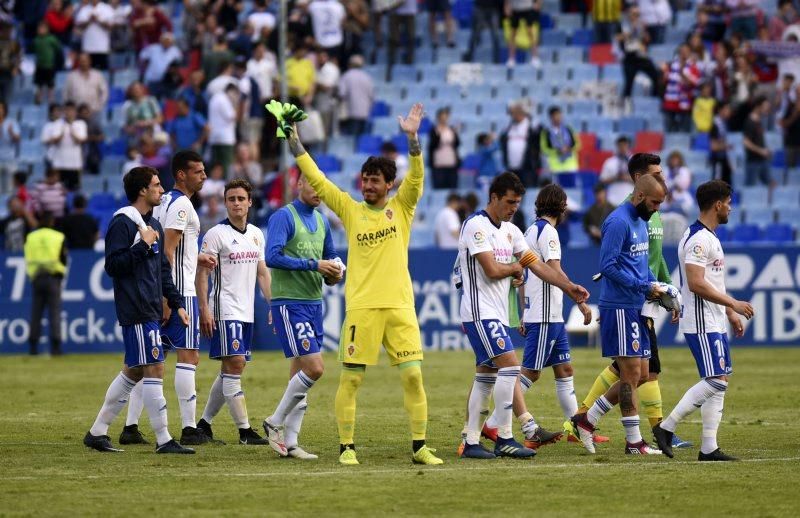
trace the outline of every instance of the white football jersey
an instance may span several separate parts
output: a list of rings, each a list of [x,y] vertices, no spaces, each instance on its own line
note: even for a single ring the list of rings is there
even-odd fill
[[[531,272],[527,272],[525,287],[525,303],[523,317],[523,323],[558,323],[563,322],[563,292],[557,287],[545,282]],[[556,230],[550,223],[543,219],[537,219],[526,231],[524,235],[527,244],[539,260],[546,262],[550,260],[561,260],[561,249],[559,237]]]
[[[723,250],[720,242],[715,233],[698,221],[691,225],[685,232],[679,244],[678,250],[681,286],[680,287],[683,300],[683,305],[679,328],[681,332],[691,334],[716,332],[721,333],[727,333],[727,322],[725,306],[707,301],[690,292],[686,278],[686,264],[701,266],[705,269],[704,279],[719,292],[725,293],[725,263]]]
[[[520,230],[510,222],[501,222],[499,227],[495,226],[485,211],[479,211],[469,217],[462,226],[459,242],[459,264],[462,278],[463,288],[460,310],[461,320],[467,322],[491,319],[499,319],[504,325],[509,326],[508,308],[511,278],[507,277],[501,280],[492,280],[487,276],[475,257],[477,253],[492,252],[497,263],[509,264],[517,260],[515,255],[527,251],[528,247]]]
[[[209,301],[209,307],[215,321],[232,320],[244,322],[253,322],[255,289],[259,262],[265,260],[265,241],[263,233],[258,227],[248,224],[244,232],[237,230],[227,219],[213,227],[205,234],[201,248],[202,252],[214,255],[217,259],[218,264],[213,273]]]
[[[162,196],[160,205],[154,208],[153,215],[159,222],[164,230],[171,229],[182,231],[182,238],[177,247],[172,263],[172,277],[177,289],[184,297],[196,296],[195,281],[198,253],[198,242],[200,231],[200,220],[189,198],[178,190],[172,190]]]

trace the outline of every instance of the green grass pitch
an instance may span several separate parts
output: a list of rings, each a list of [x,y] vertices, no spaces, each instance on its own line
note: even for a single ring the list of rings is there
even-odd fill
[[[124,454],[102,454],[86,449],[80,441],[95,417],[108,383],[119,369],[121,356],[79,355],[57,358],[3,357],[0,382],[0,516],[114,516],[375,515],[379,512],[406,515],[463,515],[494,514],[553,516],[685,515],[796,516],[798,508],[794,494],[800,480],[800,445],[795,427],[800,349],[733,349],[735,371],[728,391],[719,441],[725,451],[743,459],[740,463],[697,464],[697,448],[677,451],[673,460],[660,456],[643,458],[623,455],[623,434],[616,410],[601,422],[602,431],[613,438],[592,457],[576,444],[563,442],[542,448],[533,461],[473,461],[456,459],[455,452],[462,426],[466,394],[473,374],[471,352],[428,352],[423,366],[429,405],[429,442],[446,461],[442,467],[418,467],[410,463],[410,441],[398,373],[385,364],[369,369],[358,399],[356,439],[361,466],[340,467],[333,404],[339,370],[334,355],[326,355],[328,372],[312,391],[300,444],[321,456],[317,462],[280,459],[267,447],[240,446],[226,407],[214,422],[215,434],[229,445],[199,447],[195,456],[159,456],[148,446],[128,447]],[[252,424],[260,430],[260,422],[276,404],[287,380],[287,361],[278,353],[256,353],[243,378]],[[687,349],[669,349],[662,352],[664,409],[668,412],[696,378],[696,368]],[[552,374],[547,371],[527,396],[528,406],[546,428],[558,428],[563,420],[554,393]],[[577,393],[580,400],[604,364],[597,349],[574,351]],[[198,416],[201,412],[218,364],[204,359],[198,370]],[[179,434],[179,415],[172,385],[174,358],[170,357],[165,385],[172,434]],[[677,430],[680,436],[698,443],[700,432],[699,411]],[[124,411],[110,431],[115,444],[124,420]],[[145,412],[140,428],[152,439]],[[644,416],[641,429],[650,437]]]

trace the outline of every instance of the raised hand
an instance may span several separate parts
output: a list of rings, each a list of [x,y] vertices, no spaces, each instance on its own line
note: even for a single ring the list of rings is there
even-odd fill
[[[420,126],[423,113],[423,105],[420,103],[415,103],[411,108],[407,116],[407,117],[398,116],[398,122],[401,130],[409,136],[416,135]]]

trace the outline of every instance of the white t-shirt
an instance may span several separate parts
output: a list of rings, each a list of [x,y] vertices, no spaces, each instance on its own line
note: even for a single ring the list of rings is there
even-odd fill
[[[228,75],[219,75],[209,82],[206,88],[206,94],[209,99],[216,95],[218,93],[223,93],[229,84],[233,84],[239,86],[240,80],[234,76]]]
[[[309,7],[309,13],[311,18],[314,37],[320,47],[325,48],[335,47],[342,44],[343,40],[343,34],[342,23],[346,16],[346,12],[343,5],[337,0],[314,0]]]
[[[545,282],[535,275],[527,272],[527,277],[525,287],[525,304],[523,318],[524,323],[557,323],[564,322],[563,315],[563,294],[562,290],[551,284]],[[561,247],[557,230],[546,220],[538,219],[527,229],[524,235],[527,244],[537,257],[544,262],[561,259]]]
[[[76,120],[70,123],[63,119],[47,123],[43,128],[41,138],[43,142],[51,139],[59,135],[63,135],[60,141],[54,144],[49,145],[46,153],[54,168],[68,170],[79,170],[83,169],[82,143],[77,142],[73,137],[73,133],[82,140],[86,140],[88,133],[86,123],[81,120]]]
[[[162,80],[170,64],[174,62],[180,63],[183,57],[181,50],[175,44],[166,49],[159,43],[155,43],[147,46],[140,52],[139,59],[148,62],[143,78],[145,82],[156,82]]]
[[[262,100],[270,99],[273,95],[273,82],[277,75],[277,68],[274,60],[266,56],[259,60],[252,58],[247,62],[247,67],[246,71],[248,76],[252,77],[258,84]]]
[[[458,249],[459,245],[459,238],[453,235],[454,232],[457,233],[461,225],[460,219],[457,212],[449,206],[446,206],[437,213],[434,223],[435,237],[438,248],[445,249]]]
[[[106,54],[110,52],[110,29],[107,29],[100,25],[99,21],[106,24],[112,24],[114,20],[114,9],[104,2],[100,2],[94,6],[88,4],[80,8],[75,17],[75,23],[78,25],[88,22],[94,13],[95,20],[88,24],[83,32],[82,39],[82,51],[89,53]]]
[[[247,224],[246,230],[242,232],[231,225],[227,219],[213,227],[205,234],[201,248],[202,252],[216,256],[218,264],[213,273],[209,302],[209,307],[215,321],[234,320],[245,322],[254,322],[254,307],[255,287],[257,279],[258,263],[265,261],[265,240],[262,231],[253,225]]]
[[[223,92],[219,92],[212,97],[209,103],[208,110],[208,124],[210,128],[209,144],[226,145],[235,145],[236,141],[236,111],[229,97]]]
[[[265,27],[271,30],[276,26],[276,18],[272,13],[259,11],[251,13],[246,20],[254,27],[254,32],[252,38],[254,42],[260,39],[262,31]]]
[[[528,134],[530,127],[530,119],[526,119],[510,126],[507,137],[507,157],[509,169],[519,169],[523,164],[527,147]]]
[[[717,236],[701,223],[696,221],[685,232],[678,246],[678,251],[683,304],[679,327],[681,332],[690,334],[715,332],[720,333],[727,333],[726,307],[704,300],[689,290],[686,273],[686,264],[701,266],[705,269],[704,278],[713,288],[722,293],[726,293],[725,282],[725,265],[723,249]]]
[[[177,246],[173,262],[172,275],[176,288],[186,297],[196,296],[195,279],[198,255],[198,240],[200,232],[200,220],[189,198],[178,190],[173,190],[161,196],[161,204],[153,209],[153,215],[159,222],[164,230],[171,229],[181,231],[183,235]]]
[[[529,249],[521,232],[515,225],[509,222],[501,222],[499,227],[495,226],[485,211],[479,211],[468,218],[462,227],[459,242],[459,265],[462,277],[463,289],[460,310],[460,314],[462,322],[472,322],[480,320],[495,319],[500,320],[505,326],[509,325],[508,309],[511,278],[507,277],[501,280],[492,280],[487,276],[475,257],[478,253],[493,252],[495,261],[502,264],[509,264],[516,261],[515,254],[523,253]]]
[[[627,160],[615,155],[606,159],[602,166],[599,181],[608,184],[607,189],[607,198],[610,203],[616,206],[620,205],[627,197],[631,193],[633,186],[633,182],[628,173]]]

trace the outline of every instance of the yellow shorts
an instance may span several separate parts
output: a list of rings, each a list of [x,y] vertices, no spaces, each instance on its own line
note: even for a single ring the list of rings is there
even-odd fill
[[[347,311],[341,332],[339,348],[339,358],[340,362],[364,365],[377,365],[381,344],[385,348],[392,365],[423,359],[419,326],[414,308],[383,308],[381,309],[359,309]]]

